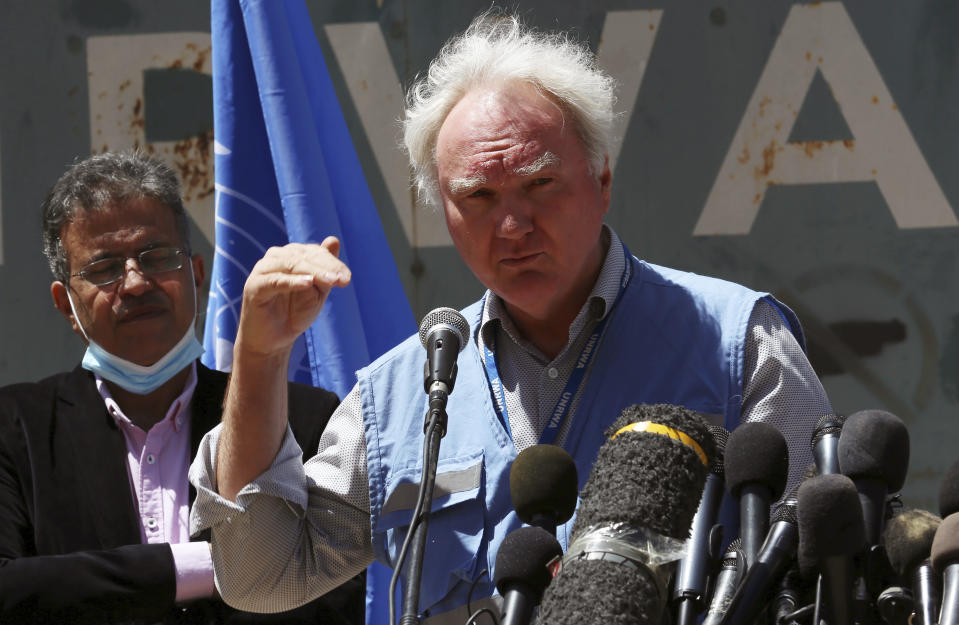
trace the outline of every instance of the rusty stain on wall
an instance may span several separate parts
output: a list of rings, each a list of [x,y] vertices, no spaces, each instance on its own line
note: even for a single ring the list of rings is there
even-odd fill
[[[118,122],[126,125],[128,135],[133,137],[133,147],[160,158],[172,166],[179,175],[182,185],[183,198],[185,202],[207,198],[214,193],[214,177],[212,151],[213,131],[210,129],[194,136],[185,138],[170,144],[155,144],[147,142],[144,135],[146,123],[143,97],[137,97],[134,103],[130,114]],[[208,59],[210,47],[200,49],[194,44],[186,44],[183,57],[175,59],[169,64],[169,68],[182,68],[185,58],[188,63],[191,54],[195,56],[190,66],[197,71],[201,71]],[[122,92],[131,86],[131,80],[125,80],[118,86],[118,92]],[[103,144],[101,151],[109,150],[110,146]],[[123,110],[125,104],[121,102],[116,109]]]
[[[765,113],[765,107],[773,101],[767,96],[763,96],[759,104],[759,117],[763,117]]]
[[[809,158],[813,158],[816,152],[821,151],[823,147],[826,142],[822,141],[807,141],[803,142],[804,152]]]
[[[755,169],[755,175],[757,179],[768,177],[775,165],[775,153],[783,151],[782,147],[778,145],[777,141],[774,138],[767,147],[762,151],[763,162],[761,167],[757,166]]]
[[[213,241],[213,207],[214,181],[213,132],[211,128],[175,141],[147,142],[146,123],[152,101],[145,100],[143,90],[145,71],[152,69],[183,69],[209,74],[211,70],[211,47],[208,33],[164,33],[158,34],[94,38],[88,39],[88,55],[94,55],[88,66],[91,85],[96,84],[97,106],[91,105],[91,151],[98,152],[136,148],[159,158],[174,168],[181,180],[184,203],[197,225],[209,240]]]

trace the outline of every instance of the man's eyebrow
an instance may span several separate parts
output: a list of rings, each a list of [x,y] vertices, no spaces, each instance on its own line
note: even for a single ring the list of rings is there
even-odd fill
[[[104,251],[98,251],[97,253],[91,254],[85,264],[111,258],[119,258],[120,255],[115,253]]]
[[[515,173],[522,176],[528,176],[533,175],[547,168],[559,165],[561,161],[559,157],[550,152],[546,152],[531,164],[516,169]]]
[[[452,195],[468,194],[487,183],[487,178],[479,173],[478,175],[469,177],[450,179],[447,184],[448,191]]]
[[[106,259],[121,259],[125,260],[127,257],[125,253],[101,249],[94,252],[84,264],[88,264],[94,262]],[[141,247],[136,250],[135,255],[152,249],[163,247],[178,247],[169,243],[164,239],[152,241]]]

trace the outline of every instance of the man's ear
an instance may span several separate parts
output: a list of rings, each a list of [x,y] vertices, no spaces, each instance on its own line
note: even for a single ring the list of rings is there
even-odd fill
[[[192,265],[194,280],[196,289],[195,294],[196,315],[194,321],[197,322],[200,317],[201,312],[200,307],[200,290],[204,283],[205,277],[205,263],[203,258],[200,254],[196,254],[191,257],[190,261]]]
[[[611,197],[611,171],[609,167],[609,158],[607,154],[604,164],[603,169],[599,177],[600,190],[604,205],[604,213],[608,210]]]
[[[71,325],[73,331],[81,336],[83,336],[68,298],[67,293],[67,286],[58,280],[51,283],[50,290],[54,305],[57,309],[67,320]]]
[[[195,285],[198,291],[199,291],[203,284],[205,279],[205,262],[201,254],[194,254],[191,258],[191,263],[192,263]]]

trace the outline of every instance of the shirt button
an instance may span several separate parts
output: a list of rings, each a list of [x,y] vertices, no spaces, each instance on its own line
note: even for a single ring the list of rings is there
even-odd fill
[[[146,459],[148,464],[154,464],[156,460],[155,456],[152,453],[147,455]]]
[[[550,367],[547,371],[547,374],[550,379],[555,379],[557,378],[559,374],[558,370],[554,367]]]
[[[157,527],[157,522],[155,518],[151,517],[149,517],[146,522],[146,527],[152,531],[155,531]]]

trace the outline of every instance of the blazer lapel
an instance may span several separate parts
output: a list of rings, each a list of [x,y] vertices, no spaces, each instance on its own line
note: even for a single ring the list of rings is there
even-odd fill
[[[191,456],[195,458],[202,436],[220,422],[222,414],[222,403],[224,398],[228,377],[226,373],[209,369],[197,361],[197,383],[192,402],[191,433]],[[193,500],[191,486],[191,505]]]
[[[123,434],[107,411],[103,400],[97,391],[93,375],[79,367],[66,377],[58,390],[56,411],[76,460],[73,469],[76,473],[77,497],[81,509],[93,517],[97,535],[104,548],[141,542],[141,535],[126,462],[127,450]]]
[[[196,456],[202,437],[220,422],[222,414],[222,404],[225,394],[228,378],[227,374],[206,367],[197,360],[197,383],[192,402],[191,431],[191,459]],[[190,540],[210,541],[211,531],[207,528]],[[196,497],[196,491],[192,483],[189,483],[189,500],[191,508]]]

